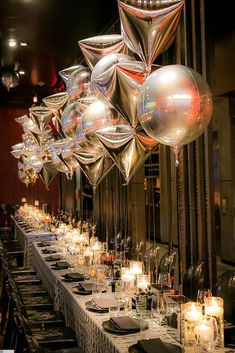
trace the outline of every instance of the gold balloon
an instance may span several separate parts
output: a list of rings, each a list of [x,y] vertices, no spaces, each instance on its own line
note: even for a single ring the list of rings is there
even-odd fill
[[[149,156],[153,148],[157,146],[157,142],[155,141],[147,135],[146,135],[144,131],[138,127],[135,129],[127,124],[125,125],[118,125],[97,131],[96,134],[115,163],[123,175],[127,183],[129,183],[130,179]]]
[[[85,39],[78,42],[87,63],[92,71],[97,62],[105,56],[116,52],[119,53],[127,53],[127,48],[125,44],[121,35],[117,34],[110,34],[106,35],[97,36]]]
[[[36,125],[40,134],[45,134],[52,129],[48,126],[51,121],[52,115],[52,114],[51,110],[46,107],[40,106],[36,106],[29,108],[30,114],[30,117],[31,115],[33,121]]]
[[[128,47],[141,58],[149,68],[159,54],[168,48],[173,42],[180,19],[180,15],[184,4],[184,0],[149,0],[132,2],[132,0],[118,0],[119,13],[123,38]]]
[[[140,123],[148,135],[163,144],[171,146],[175,149],[194,140],[203,133],[210,122],[213,108],[212,94],[208,85],[201,75],[195,71],[187,67],[179,65],[169,65],[161,68],[149,76],[146,81],[142,86],[138,109]]]
[[[79,169],[79,164],[77,160],[74,155],[74,153],[77,150],[76,143],[73,139],[66,139],[64,144],[62,148],[61,155],[64,161],[67,165],[70,171],[70,172],[71,177],[74,171]]]
[[[47,161],[49,162],[44,163],[42,168],[40,172],[39,171],[39,175],[41,179],[45,185],[46,189],[49,190],[49,185],[58,173],[58,170],[52,165],[51,161]]]

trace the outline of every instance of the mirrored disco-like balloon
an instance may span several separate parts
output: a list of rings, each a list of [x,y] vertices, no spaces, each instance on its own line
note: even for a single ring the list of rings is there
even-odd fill
[[[109,34],[107,35],[102,35],[84,39],[78,42],[87,63],[92,71],[97,62],[105,56],[114,53],[127,53],[127,48],[123,39],[120,34]]]
[[[167,0],[163,1],[159,0],[150,0],[134,2],[131,0],[118,0],[119,14],[120,15],[121,27],[123,38],[128,47],[141,58],[149,70],[151,65],[159,54],[166,50],[172,43],[175,37],[176,31],[178,27],[181,13],[183,8],[184,2],[183,0]]]
[[[71,100],[75,100],[88,95],[89,93],[90,95],[90,77],[91,75],[89,69],[84,67],[81,67],[73,72],[70,76],[66,84],[67,88],[67,91]]]
[[[147,134],[161,143],[172,147],[175,151],[183,145],[193,141],[205,131],[211,119],[213,109],[212,94],[208,85],[201,75],[195,71],[187,67],[179,65],[169,65],[161,68],[149,76],[143,85],[141,91],[138,109],[138,113],[140,122]]]

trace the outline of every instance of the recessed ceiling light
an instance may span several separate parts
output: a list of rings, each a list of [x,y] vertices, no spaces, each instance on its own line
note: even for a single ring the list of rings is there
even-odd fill
[[[19,75],[25,75],[25,71],[23,70],[21,70],[17,73],[19,73]]]
[[[28,45],[28,43],[24,42],[20,42],[20,46],[25,47],[29,46]]]
[[[12,48],[17,46],[17,42],[14,38],[10,38],[8,42],[9,47],[13,47]]]

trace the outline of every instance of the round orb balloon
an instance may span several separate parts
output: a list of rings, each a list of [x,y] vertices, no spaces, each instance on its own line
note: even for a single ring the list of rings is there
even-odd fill
[[[8,92],[10,89],[15,87],[18,86],[19,82],[19,76],[15,71],[9,72],[7,71],[2,74],[2,84],[7,88]]]
[[[81,97],[87,96],[90,91],[90,73],[89,69],[84,67],[80,67],[72,73],[67,82],[67,92],[69,95],[71,100],[75,100]]]
[[[192,69],[181,65],[169,65],[161,68],[150,75],[142,86],[139,99],[138,110],[138,116],[141,124],[147,134],[161,143],[167,145],[172,146],[175,151],[183,145],[191,142],[204,132],[208,125],[211,119],[213,109],[212,94],[208,85],[201,75]]]
[[[63,130],[66,135],[72,138],[75,138],[77,125],[81,122],[81,116],[84,109],[83,110],[78,102],[73,102],[69,104],[68,104],[64,111],[63,112],[61,119],[61,125]]]

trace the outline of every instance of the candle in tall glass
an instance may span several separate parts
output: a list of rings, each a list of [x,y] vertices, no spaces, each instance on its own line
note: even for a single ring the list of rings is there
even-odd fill
[[[220,350],[224,348],[224,308],[223,299],[220,297],[208,297],[210,298],[205,298],[205,313],[207,316],[211,316],[215,318],[217,323],[218,333],[217,339],[215,343],[215,350]]]
[[[195,332],[195,328],[202,319],[203,316],[202,311],[202,304],[193,302],[189,302],[182,305],[183,311],[182,309],[183,317],[182,324],[183,340],[183,344],[185,349],[190,348],[194,348],[196,345]]]

